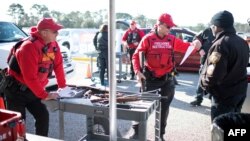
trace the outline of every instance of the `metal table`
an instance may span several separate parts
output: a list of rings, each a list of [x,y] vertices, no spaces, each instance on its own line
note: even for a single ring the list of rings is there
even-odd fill
[[[117,82],[120,83],[122,78],[125,80],[127,79],[127,65],[126,68],[125,72],[122,71],[122,58],[124,55],[128,55],[126,54],[128,53],[116,52],[116,58],[118,58],[119,69],[118,71],[117,80],[118,78]],[[93,51],[91,52],[87,52],[83,54],[89,57],[90,57],[90,63],[91,71],[92,75],[94,72],[93,71],[93,58],[98,56],[98,52],[97,51]],[[95,80],[93,77],[93,74],[91,80],[93,80],[91,81]]]
[[[108,135],[104,135],[94,134],[92,128],[94,123],[93,122],[92,118],[95,117],[102,117],[108,119],[109,117],[109,108],[107,107],[101,106],[97,106],[92,104],[89,99],[79,98],[74,98],[72,99],[65,99],[45,101],[44,102],[48,107],[49,109],[58,110],[59,110],[59,127],[60,132],[59,133],[60,139],[64,139],[64,112],[74,113],[86,115],[87,117],[86,123],[87,133],[81,140],[84,141],[88,141],[94,139],[109,140],[109,136]],[[156,118],[155,123],[155,139],[159,141],[160,129],[160,119],[159,121],[160,115],[160,104],[159,100],[155,100],[153,101],[145,101],[135,102],[129,103],[132,105],[136,104],[135,105],[139,103],[145,107],[145,109],[140,109],[142,108],[136,109],[137,108],[129,109],[125,109],[117,108],[117,118],[119,119],[135,121],[139,122],[139,136],[138,140],[141,141],[146,141],[147,133],[147,121],[150,115],[156,110],[156,115],[155,113]],[[133,139],[127,139],[118,137],[117,140],[120,141],[133,141]]]

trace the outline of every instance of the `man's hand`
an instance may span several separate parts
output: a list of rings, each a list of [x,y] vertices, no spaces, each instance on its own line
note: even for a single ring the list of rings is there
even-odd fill
[[[127,48],[129,47],[127,41],[124,41],[123,44],[124,47]]]
[[[204,56],[206,54],[204,50],[202,48],[199,52],[200,56]]]
[[[138,46],[139,42],[134,42],[133,44],[136,46]]]
[[[59,92],[50,92],[46,98],[44,99],[46,100],[50,100],[54,99],[55,100],[59,98],[60,97],[58,93]]]
[[[137,75],[137,79],[138,83],[142,84],[141,83],[142,78],[143,79],[146,80],[146,78],[143,73],[142,74],[139,70],[136,75]]]
[[[200,41],[196,39],[197,40],[195,40],[190,44],[196,48],[196,50],[200,50],[200,49],[202,45]]]

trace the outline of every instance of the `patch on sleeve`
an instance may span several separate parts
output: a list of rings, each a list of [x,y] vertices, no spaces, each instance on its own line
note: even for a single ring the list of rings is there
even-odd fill
[[[207,72],[206,70],[208,76],[209,74],[211,77],[212,73],[213,75],[214,69],[215,68],[213,64],[209,65],[207,68]]]
[[[209,62],[213,64],[215,64],[220,60],[221,56],[222,55],[218,52],[213,52],[209,57]]]

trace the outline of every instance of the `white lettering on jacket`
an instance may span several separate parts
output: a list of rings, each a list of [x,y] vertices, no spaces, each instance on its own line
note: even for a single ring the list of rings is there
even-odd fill
[[[154,42],[152,48],[156,48],[154,49],[159,48],[165,48],[169,49],[172,48],[172,47],[169,42]]]

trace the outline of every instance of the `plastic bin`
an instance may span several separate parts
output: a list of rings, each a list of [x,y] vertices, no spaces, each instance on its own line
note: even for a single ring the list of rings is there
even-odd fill
[[[247,91],[247,95],[242,107],[241,112],[244,113],[250,113],[250,77],[247,78],[249,79]],[[250,75],[250,67],[248,67],[248,75]]]
[[[0,141],[16,141],[19,137],[23,136],[24,138],[25,134],[25,131],[22,130],[25,130],[24,125],[21,121],[20,123],[21,114],[17,112],[15,112],[8,110],[0,109]]]
[[[239,113],[229,112],[231,113],[227,113],[220,115],[213,120],[212,128],[211,132],[212,137],[212,141],[229,141],[233,140],[244,141],[249,141],[250,133],[247,131],[250,131],[250,113]],[[242,132],[242,131],[246,131],[247,132]]]

